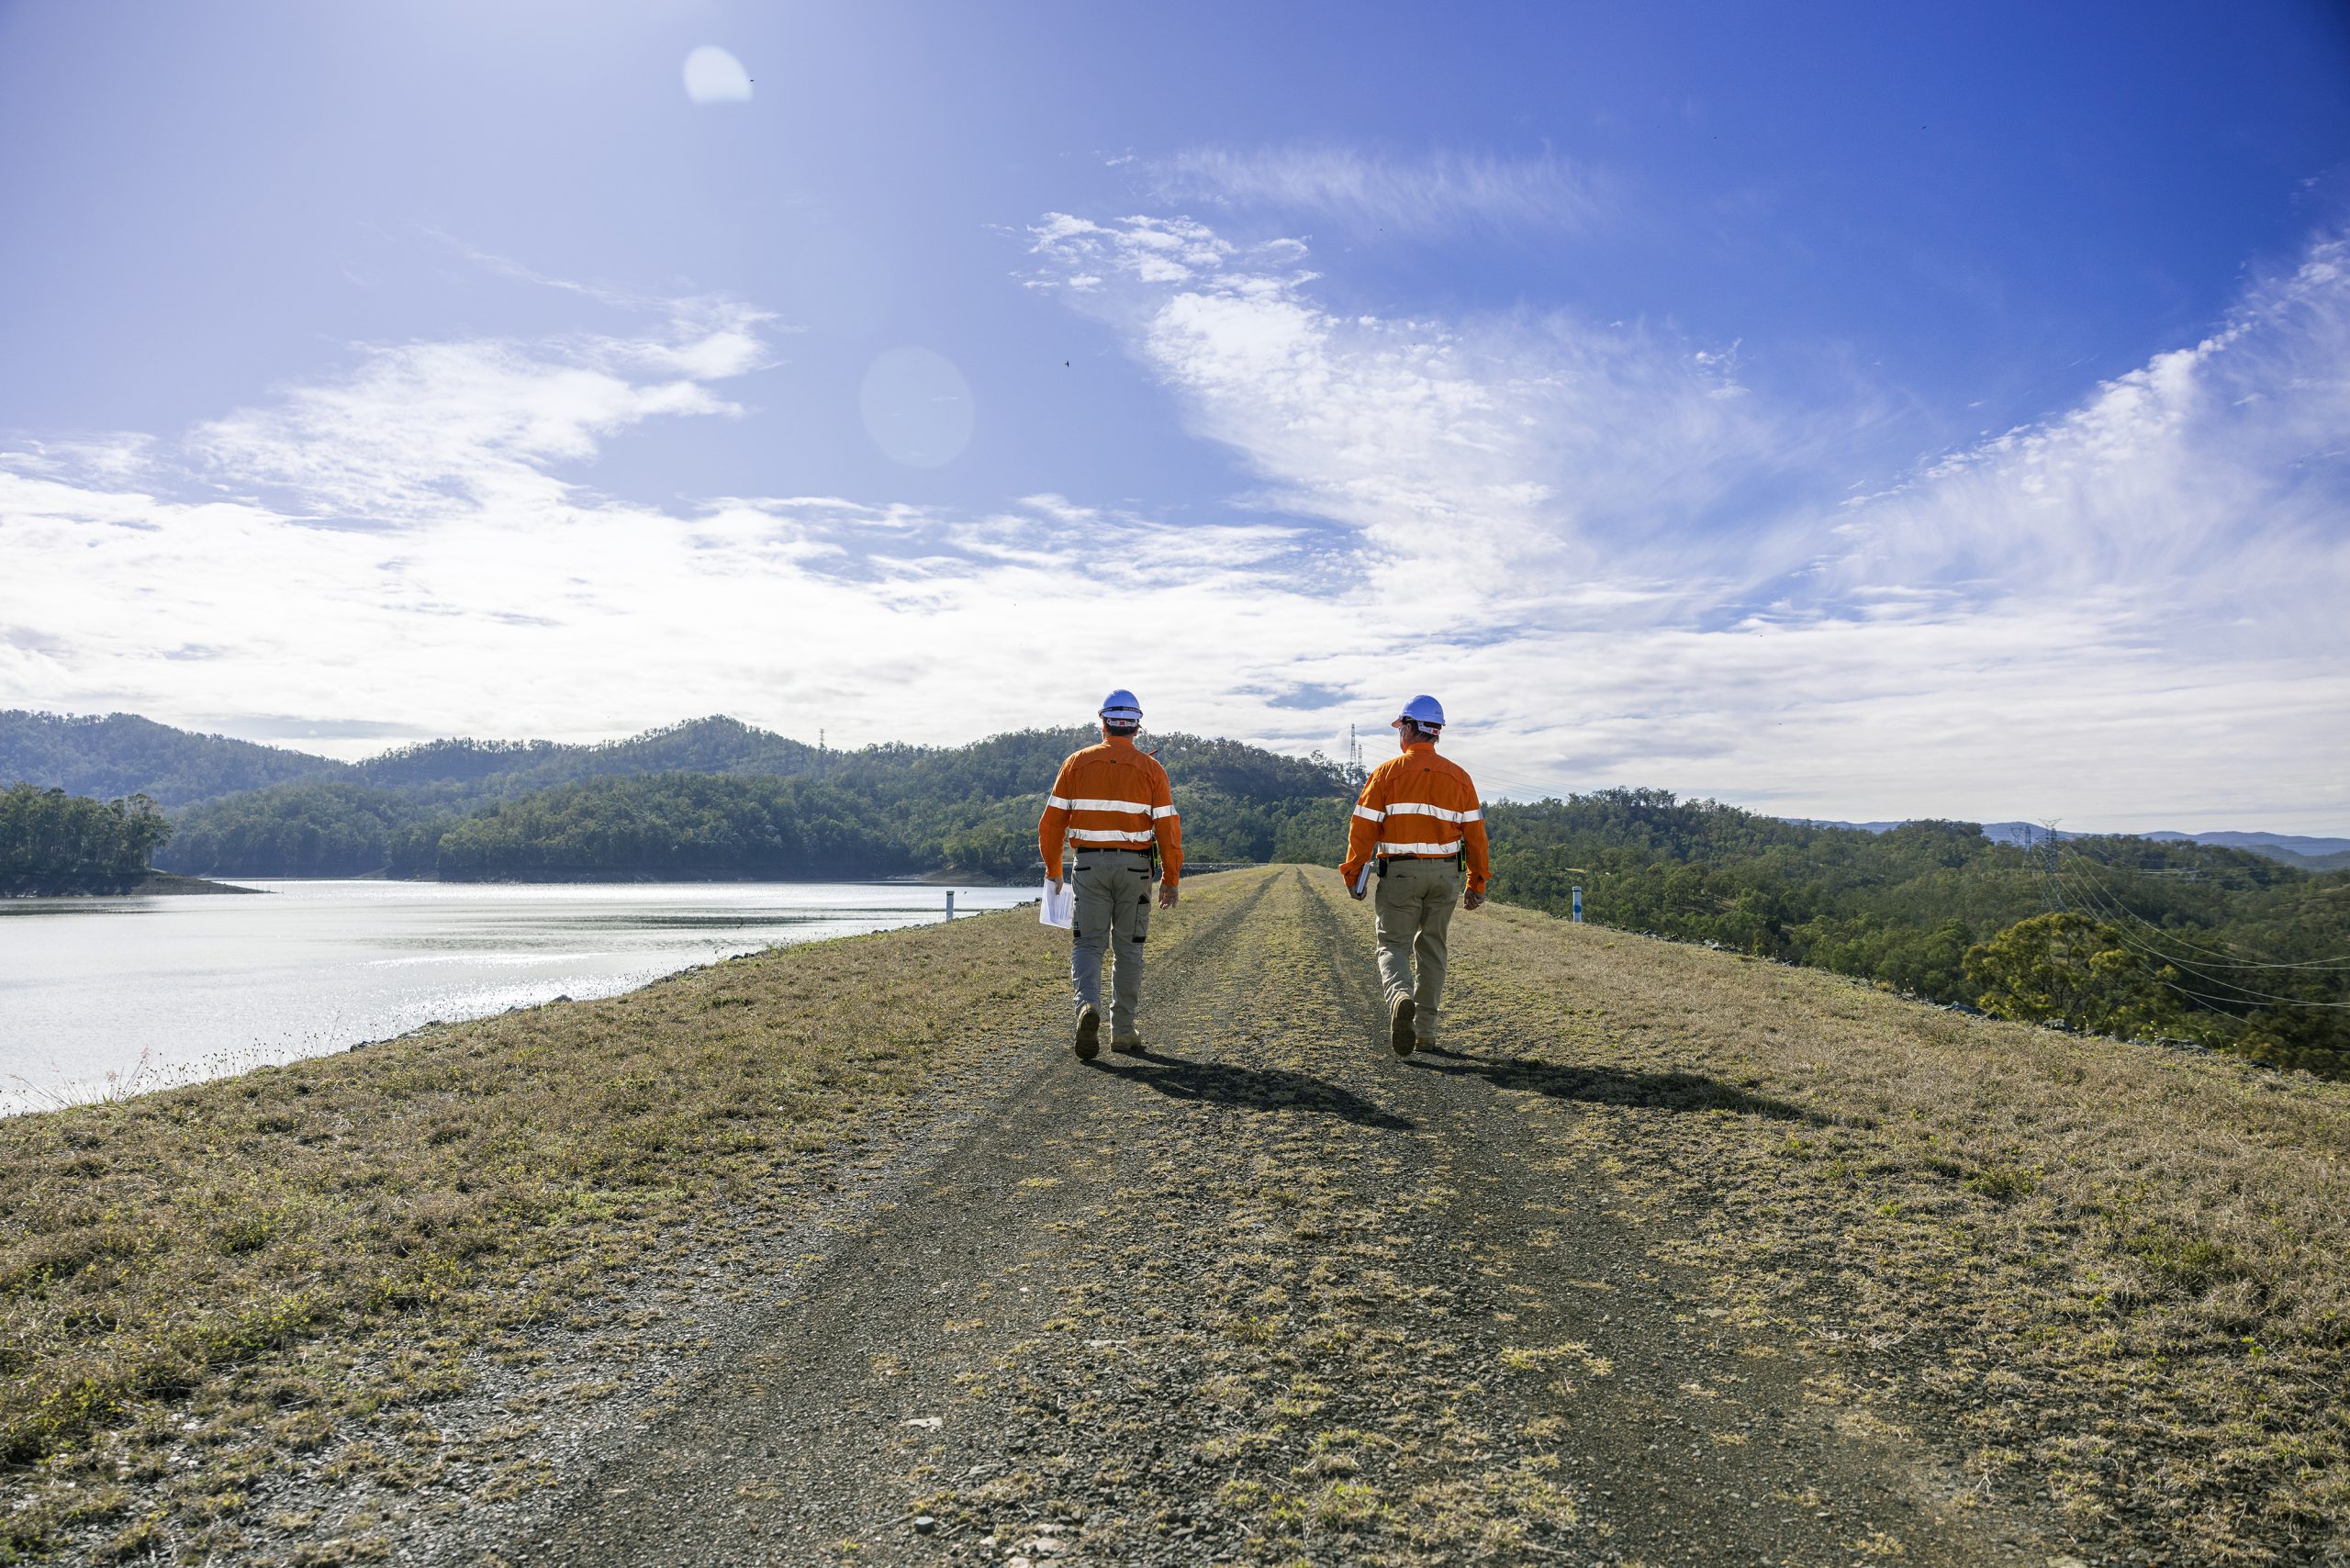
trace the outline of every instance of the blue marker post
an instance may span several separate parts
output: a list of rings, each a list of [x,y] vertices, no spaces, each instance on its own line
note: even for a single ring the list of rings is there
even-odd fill
[[[1573,923],[1582,924],[1583,916],[1583,889],[1579,884],[1572,887],[1572,918]]]

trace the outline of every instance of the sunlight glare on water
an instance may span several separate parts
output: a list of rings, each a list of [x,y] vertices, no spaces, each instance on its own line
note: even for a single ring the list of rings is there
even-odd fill
[[[919,884],[460,884],[378,881],[249,881],[268,895],[0,901],[0,1112],[36,1107],[124,1086],[160,1087],[388,1038],[428,1023],[486,1015],[514,1006],[616,994],[685,968],[779,945],[939,921],[948,889]],[[1013,889],[953,889],[957,913],[1008,907],[1030,895]]]

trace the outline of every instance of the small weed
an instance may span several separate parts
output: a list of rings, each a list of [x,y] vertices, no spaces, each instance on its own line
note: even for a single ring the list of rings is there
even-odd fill
[[[1279,1323],[1271,1317],[1249,1316],[1237,1316],[1226,1322],[1225,1331],[1228,1337],[1239,1344],[1250,1346],[1263,1346],[1272,1344],[1279,1335]]]
[[[2036,1191],[2040,1174],[2035,1170],[2005,1166],[1983,1168],[1967,1177],[1963,1183],[1964,1187],[2003,1205],[2016,1202]]]
[[[1325,1529],[1335,1530],[1359,1530],[1375,1526],[1386,1512],[1376,1489],[1363,1483],[1341,1481],[1330,1484],[1313,1498],[1308,1514],[1315,1523]]]

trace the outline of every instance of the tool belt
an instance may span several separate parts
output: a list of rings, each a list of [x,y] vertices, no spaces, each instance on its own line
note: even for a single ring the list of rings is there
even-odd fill
[[[1158,849],[1155,842],[1147,846],[1137,846],[1131,848],[1109,848],[1078,849],[1072,852],[1075,863],[1080,867],[1104,857],[1131,857],[1147,858],[1149,870],[1155,875],[1159,868]]]
[[[1452,855],[1441,856],[1383,856],[1376,857],[1376,867],[1377,876],[1383,879],[1387,874],[1391,860],[1405,859],[1412,860],[1451,860],[1465,877],[1466,871],[1465,846]]]

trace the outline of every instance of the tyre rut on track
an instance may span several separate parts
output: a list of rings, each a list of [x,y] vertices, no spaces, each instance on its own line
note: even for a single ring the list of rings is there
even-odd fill
[[[1956,1484],[1894,1423],[1841,1421],[1815,1392],[1803,1348],[1707,1309],[1653,1250],[1676,1222],[1624,1196],[1615,1174],[1553,1136],[1577,1116],[1578,1080],[1501,1017],[1449,1019],[1449,1050],[1401,1059],[1386,1049],[1367,917],[1328,877],[1283,867],[1214,878],[1158,922],[1142,1021],[1149,1055],[1075,1062],[1054,1019],[1002,1114],[974,1128],[774,1314],[772,1330],[600,1467],[564,1514],[500,1554],[522,1562],[2041,1562],[2029,1525],[1958,1505]],[[1708,1103],[1745,1116],[1795,1114],[1724,1090]],[[1455,947],[1473,969],[1479,923],[1456,919]]]

